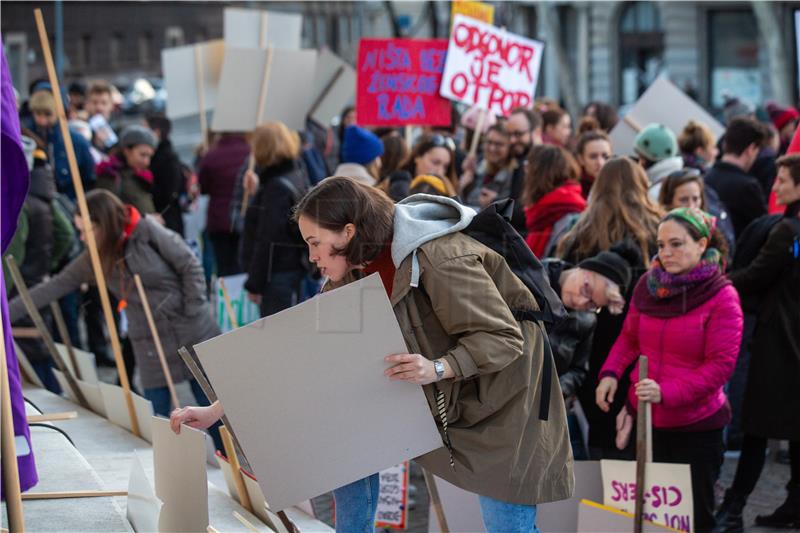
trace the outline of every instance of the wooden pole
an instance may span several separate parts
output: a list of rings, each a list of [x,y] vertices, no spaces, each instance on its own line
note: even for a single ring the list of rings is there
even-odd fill
[[[252,532],[259,533],[259,529],[258,529],[243,516],[239,513],[237,511],[233,511],[234,517],[245,526],[248,530]]]
[[[412,149],[413,139],[413,126],[407,124],[404,129],[404,137],[407,148],[410,150]]]
[[[194,49],[195,69],[195,78],[198,97],[199,115],[202,139],[201,143],[204,153],[207,146],[208,133],[207,116],[205,107],[204,78],[204,68],[201,50],[201,45],[195,45]]]
[[[82,380],[80,369],[77,363],[77,359],[74,350],[60,307],[57,301],[55,301],[50,303],[50,307],[58,333],[62,341],[66,348],[68,356],[71,362],[75,378],[79,380]]]
[[[78,413],[75,411],[69,411],[65,412],[55,413],[35,414],[27,415],[27,419],[28,423],[37,423],[59,421],[70,420],[78,417]]]
[[[225,450],[226,455],[232,470],[235,484],[241,506],[253,513],[253,507],[242,476],[241,467],[231,435],[225,425],[219,428]]]
[[[38,339],[42,337],[38,330],[34,327],[12,327],[11,330],[13,338],[24,339],[28,339],[33,338]]]
[[[441,533],[449,533],[449,529],[441,501],[436,484],[435,477],[425,469],[423,468],[424,476],[429,495],[430,500],[435,512]]]
[[[4,491],[3,495],[6,501],[9,529],[11,533],[24,533],[25,529],[21,495],[21,490],[16,449],[7,361],[4,334],[0,326],[0,449],[2,453],[2,471]]]
[[[469,151],[469,155],[474,156],[476,155],[484,123],[485,123],[487,111],[482,109],[481,108],[478,118],[475,130],[473,136]]]
[[[644,499],[646,476],[645,476],[647,460],[647,423],[648,425],[647,413],[648,401],[639,400],[637,407],[636,452],[636,494],[634,520],[634,533],[642,533],[643,523],[643,517]],[[648,357],[643,355],[639,357],[639,382],[647,378],[648,372]]]
[[[221,289],[224,305],[233,329],[239,328],[238,323],[236,318],[235,313],[233,308],[223,278],[219,278],[220,289]]]
[[[85,491],[71,491],[27,493],[22,495],[22,500],[41,500],[62,499],[83,498],[106,497],[113,497],[128,496],[128,491],[94,490],[87,490]]]
[[[108,295],[107,287],[94,234],[93,228],[77,163],[63,103],[44,21],[41,9],[36,8],[34,14],[38,33],[56,107],[56,117],[59,123],[80,213],[83,221],[85,242],[88,249],[92,266],[96,279],[97,286],[114,356],[120,382],[129,414],[132,433],[138,437],[142,437],[139,425],[123,357],[113,313]]]
[[[268,92],[268,83],[273,55],[275,50],[271,47],[267,49],[267,56],[261,82],[259,100],[256,117],[256,127],[262,122],[262,118],[265,110]],[[245,187],[240,212],[241,216],[245,215],[249,199],[249,193]],[[266,11],[262,15],[262,49],[265,45],[265,41]],[[251,154],[248,163],[248,171],[252,172],[255,168],[255,159],[251,148]]]
[[[165,378],[174,408],[180,408],[175,388],[157,328],[153,318],[150,306],[139,274],[134,274],[134,279],[151,333]]]
[[[63,373],[71,390],[81,406],[89,410],[89,405],[75,379],[72,373],[63,360],[50,334],[38,309],[33,301],[20,271],[13,256],[9,255],[6,259],[10,274],[15,284],[21,299],[30,317],[39,331],[42,339],[55,363],[57,368]]]
[[[641,125],[633,118],[628,115],[625,115],[622,120],[637,132],[637,133],[641,131],[642,129]]]

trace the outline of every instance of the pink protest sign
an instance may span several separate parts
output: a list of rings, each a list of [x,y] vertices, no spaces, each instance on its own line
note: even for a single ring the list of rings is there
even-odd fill
[[[462,15],[456,15],[449,42],[440,93],[444,97],[482,108],[496,115],[507,116],[513,108],[520,106],[527,107],[532,105],[540,69],[544,43],[513,34],[493,26]]]

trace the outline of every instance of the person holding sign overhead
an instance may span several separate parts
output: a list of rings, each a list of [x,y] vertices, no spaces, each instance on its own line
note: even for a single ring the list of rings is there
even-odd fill
[[[410,353],[386,354],[386,378],[422,386],[443,441],[442,447],[415,460],[430,472],[463,489],[478,494],[484,523],[489,532],[536,532],[536,504],[569,498],[573,490],[572,457],[566,427],[566,413],[555,368],[546,370],[553,384],[543,401],[543,358],[552,356],[544,350],[544,331],[535,321],[517,321],[511,309],[539,309],[535,297],[498,254],[461,232],[472,220],[476,212],[447,197],[415,195],[395,205],[383,192],[347,178],[334,177],[317,184],[299,203],[294,214],[308,247],[309,257],[329,280],[325,290],[339,287],[364,275],[379,273],[391,302]],[[337,532],[372,533],[378,494],[377,473],[334,491],[337,507]],[[218,403],[209,408],[185,408],[172,414],[172,428],[178,432],[182,422],[192,427],[205,427],[222,414],[223,408]],[[549,402],[549,416],[540,415],[541,401]]]
[[[642,354],[648,356],[650,378],[638,381],[638,361],[631,373],[632,386],[627,392],[627,403],[619,413],[617,421],[617,447],[623,448],[630,436],[633,422],[631,414],[640,399],[653,403],[653,457],[656,462],[691,464],[695,532],[710,531],[714,524],[714,486],[722,467],[724,448],[722,434],[731,417],[731,409],[723,388],[733,373],[742,336],[743,317],[738,294],[724,273],[727,246],[714,218],[698,209],[678,208],[669,212],[660,222],[657,239],[658,253],[647,273],[637,282],[623,329],[600,372],[600,381],[596,390],[596,401],[601,410],[608,412],[617,392],[617,384],[626,368]]]

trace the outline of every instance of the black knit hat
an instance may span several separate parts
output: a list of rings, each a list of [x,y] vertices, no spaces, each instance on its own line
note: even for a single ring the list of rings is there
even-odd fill
[[[592,271],[601,275],[612,281],[620,287],[620,291],[624,294],[632,280],[632,267],[641,263],[641,255],[636,247],[632,246],[629,242],[621,242],[613,246],[607,251],[603,251],[594,256],[581,261],[577,266],[583,269]]]

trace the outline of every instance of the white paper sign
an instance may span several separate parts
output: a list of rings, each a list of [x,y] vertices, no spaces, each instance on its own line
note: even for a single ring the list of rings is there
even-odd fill
[[[540,69],[544,43],[513,34],[499,28],[459,14],[454,19],[440,91],[441,96],[487,110],[495,115],[506,116],[516,107],[530,107],[533,101]]]
[[[407,525],[408,505],[409,463],[405,462],[401,464],[379,472],[380,483],[379,498],[376,515],[376,528],[405,529]]]
[[[302,14],[238,8],[225,8],[224,13],[224,39],[227,46],[241,48],[259,48],[274,47],[286,49],[297,50],[301,49],[302,19]]]
[[[375,274],[319,296],[286,310],[194,346],[273,512],[283,509],[441,447],[442,442],[421,387],[385,378],[385,355],[405,352],[407,348],[379,275]]]
[[[127,518],[137,533],[149,533],[159,531],[158,524],[159,515],[163,504],[156,495],[153,486],[144,469],[143,464],[138,452],[134,451],[128,487],[127,504]]]
[[[644,518],[680,531],[690,532],[694,530],[693,515],[693,499],[690,466],[686,464],[648,463],[645,470]],[[636,461],[602,460],[601,467],[603,486],[603,501],[605,505],[624,511],[633,513],[635,509],[636,479]]]
[[[200,91],[202,89],[204,109],[207,112],[214,109],[217,99],[217,89],[220,79],[225,46],[221,39],[208,42],[162,50],[162,66],[168,98],[166,111],[169,118],[174,119],[200,114]],[[196,54],[199,54],[200,72],[198,72]]]
[[[252,322],[260,318],[260,311],[259,307],[247,298],[247,293],[243,286],[248,278],[247,274],[238,274],[233,276],[228,276],[221,278],[225,285],[238,326],[241,326]],[[233,329],[228,312],[226,308],[219,279],[216,280],[215,287],[215,315],[219,326],[222,332],[230,331]]]

